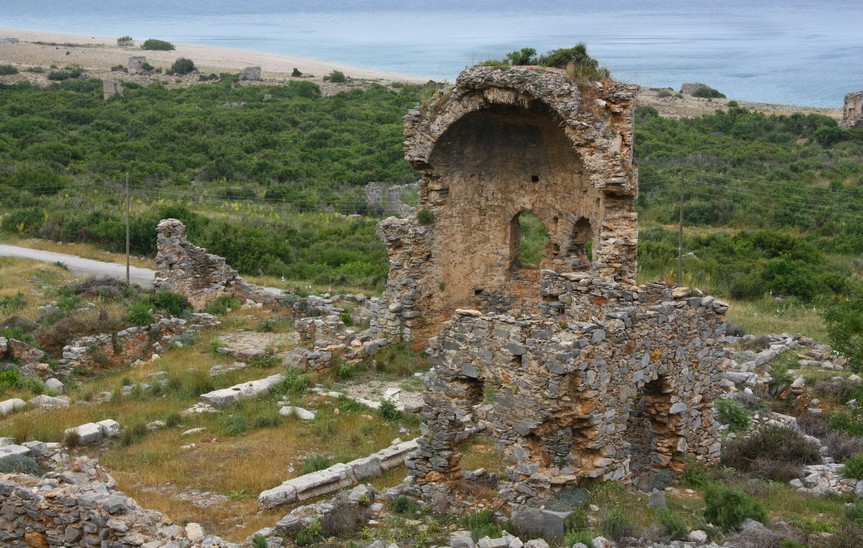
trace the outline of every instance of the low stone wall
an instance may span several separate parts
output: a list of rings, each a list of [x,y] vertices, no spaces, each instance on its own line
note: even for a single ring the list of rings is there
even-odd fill
[[[712,413],[713,400],[719,393],[719,373],[727,352],[722,346],[727,305],[691,289],[658,285],[631,287],[579,275],[560,275],[548,272],[543,285],[547,315],[517,317],[461,309],[430,342],[429,355],[436,372],[429,381],[423,418],[428,432],[419,441],[420,450],[407,466],[422,483],[458,477],[460,454],[454,449],[473,426],[487,426],[503,451],[513,485],[501,494],[515,503],[549,496],[552,487],[578,483],[581,478],[594,477],[606,480],[630,479],[662,469],[682,471],[686,455],[709,464],[719,460],[720,442]]]
[[[162,343],[167,343],[172,338],[188,331],[219,324],[210,314],[195,314],[190,321],[178,318],[163,318],[148,326],[131,327],[111,335],[104,334],[79,338],[63,348],[63,360],[68,367],[94,370],[114,368],[129,364],[139,359],[148,359],[155,353],[161,353],[163,349]]]
[[[34,548],[54,546],[101,546],[120,547],[150,545],[154,546],[225,547],[237,546],[215,537],[203,537],[198,527],[185,529],[171,524],[161,513],[141,508],[135,501],[116,489],[116,481],[94,462],[83,457],[67,467],[47,474],[41,479],[24,475],[0,475],[0,543],[4,546],[28,546]]]

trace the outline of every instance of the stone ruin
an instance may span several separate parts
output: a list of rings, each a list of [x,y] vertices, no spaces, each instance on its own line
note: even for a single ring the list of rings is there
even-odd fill
[[[236,271],[227,264],[224,258],[209,253],[204,249],[196,246],[188,241],[185,234],[186,227],[180,220],[168,218],[160,221],[157,227],[157,251],[156,260],[157,270],[154,283],[156,289],[167,288],[186,297],[195,310],[201,310],[211,301],[221,296],[226,295],[237,297],[242,301],[271,302],[276,299],[276,293],[269,293],[263,288],[245,282]]]
[[[844,99],[843,117],[840,126],[844,128],[863,128],[863,91],[858,91],[846,95]]]
[[[116,96],[120,97],[124,96],[124,89],[120,81],[107,79],[102,79],[103,89],[103,100],[108,100]]]
[[[145,56],[130,56],[128,62],[127,67],[127,71],[129,75],[145,74],[148,70],[144,67],[147,63]]]
[[[252,67],[246,67],[241,70],[239,79],[242,81],[260,81],[262,77],[262,71],[260,66],[254,66]]]
[[[492,433],[509,469],[501,497],[516,505],[546,498],[556,489],[590,478],[632,481],[664,469],[681,472],[688,457],[708,464],[718,461],[720,444],[711,409],[725,352],[721,346],[727,305],[696,290],[657,283],[635,286],[638,224],[632,202],[637,194],[637,173],[632,160],[634,86],[610,82],[572,83],[564,71],[534,67],[473,67],[463,72],[453,86],[438,93],[424,108],[411,111],[405,121],[406,157],[422,175],[417,217],[381,221],[378,231],[388,248],[391,266],[377,327],[427,350],[435,370],[427,385],[419,450],[408,461],[408,468],[420,483],[435,488],[462,477],[457,445],[482,428]],[[539,266],[525,266],[520,259],[521,217],[527,210],[537,216],[549,235]]]

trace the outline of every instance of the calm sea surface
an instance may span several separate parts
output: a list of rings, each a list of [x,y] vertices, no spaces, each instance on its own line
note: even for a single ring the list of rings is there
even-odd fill
[[[636,0],[456,0],[0,0],[0,27],[110,36],[132,35],[135,39],[157,38],[173,41],[290,54],[416,75],[438,80],[452,80],[464,66],[528,46],[541,52],[585,41],[591,54],[600,59],[617,78],[648,86],[679,88],[682,82],[698,81],[709,84],[731,97],[753,101],[828,107],[841,107],[845,93],[863,89],[863,0],[689,0],[685,2]]]

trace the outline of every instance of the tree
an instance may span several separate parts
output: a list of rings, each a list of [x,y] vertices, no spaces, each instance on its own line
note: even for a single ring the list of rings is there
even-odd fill
[[[510,64],[514,66],[519,65],[533,65],[537,64],[537,56],[536,58],[537,51],[533,48],[523,48],[520,50],[511,52],[506,55],[506,58]]]

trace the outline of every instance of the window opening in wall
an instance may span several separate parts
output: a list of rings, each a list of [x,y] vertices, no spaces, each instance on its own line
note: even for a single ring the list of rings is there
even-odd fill
[[[539,182],[539,176],[537,175],[532,175],[531,178],[531,182]]]
[[[568,248],[568,253],[572,257],[573,268],[588,268],[592,260],[592,229],[590,223],[587,219],[582,217],[574,225]]]
[[[511,223],[510,245],[512,258],[511,262],[512,266],[522,266],[529,265],[538,266],[542,260],[545,253],[546,246],[549,240],[549,235],[547,230],[540,220],[533,212],[526,210],[518,214]]]

